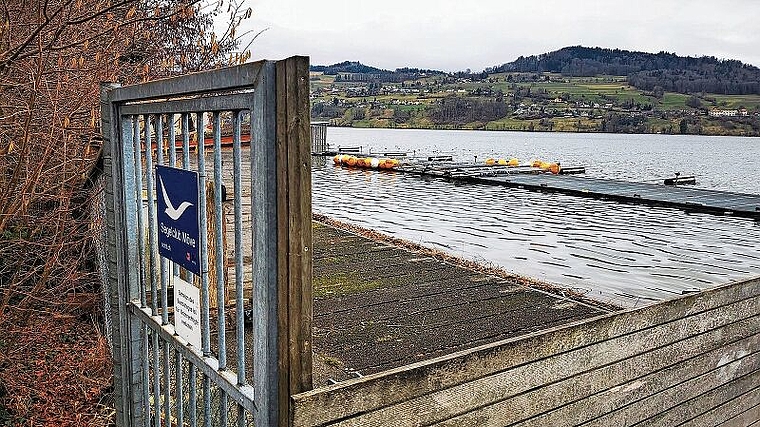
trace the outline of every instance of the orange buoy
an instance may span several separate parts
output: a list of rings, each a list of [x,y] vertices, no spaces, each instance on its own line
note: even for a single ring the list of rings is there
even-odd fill
[[[557,163],[551,163],[548,169],[551,173],[556,175],[559,174],[560,170],[560,165]]]
[[[531,162],[531,166],[535,168],[540,168],[542,163],[544,163],[540,160],[532,160]]]
[[[388,169],[392,169],[398,166],[399,165],[399,161],[395,159],[389,159],[389,162],[386,162],[386,165],[388,165]]]
[[[339,155],[335,155],[333,159],[335,165],[340,165],[341,161],[341,156]]]
[[[347,160],[345,162],[348,166],[352,167],[357,165],[357,158],[353,156],[349,156]]]
[[[492,158],[489,158],[485,160],[485,165],[490,166],[491,166],[495,165],[496,161],[496,160]]]
[[[512,158],[507,162],[508,166],[514,167],[519,166],[519,160],[516,158]]]

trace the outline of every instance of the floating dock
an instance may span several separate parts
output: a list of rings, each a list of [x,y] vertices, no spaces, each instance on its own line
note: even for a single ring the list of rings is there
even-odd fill
[[[746,194],[695,188],[687,188],[680,185],[668,185],[632,182],[610,179],[600,179],[561,174],[549,174],[535,168],[523,167],[507,168],[459,167],[453,168],[446,166],[440,167],[430,166],[402,165],[397,171],[469,182],[503,186],[545,192],[554,192],[576,196],[589,197],[605,200],[654,206],[675,207],[690,211],[760,219],[760,195]],[[571,168],[572,172],[578,172],[583,168]]]
[[[491,177],[473,177],[468,179],[477,182],[521,188],[538,191],[557,192],[564,194],[655,206],[675,207],[692,211],[760,219],[760,195],[754,195],[720,191],[645,183],[628,182],[619,180],[588,178],[584,177],[540,174],[542,175],[522,175]]]
[[[760,195],[684,187],[697,182],[694,176],[680,176],[664,179],[662,184],[635,182],[612,179],[600,179],[575,176],[586,172],[584,166],[561,167],[556,163],[524,164],[518,164],[516,159],[509,160],[512,165],[501,159],[496,164],[492,158],[483,163],[453,162],[450,157],[407,158],[403,160],[335,155],[334,163],[349,167],[378,168],[424,176],[438,177],[446,179],[526,189],[534,191],[563,193],[570,195],[644,205],[680,208],[689,211],[750,218],[760,221]],[[354,160],[345,163],[343,157]]]

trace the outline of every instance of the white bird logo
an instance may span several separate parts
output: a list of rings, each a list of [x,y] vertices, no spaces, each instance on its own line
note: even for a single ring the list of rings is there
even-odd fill
[[[161,187],[163,199],[167,206],[165,212],[171,219],[175,221],[180,218],[187,208],[194,205],[187,201],[182,202],[178,208],[175,208],[169,198],[162,180],[159,176],[159,180]]]

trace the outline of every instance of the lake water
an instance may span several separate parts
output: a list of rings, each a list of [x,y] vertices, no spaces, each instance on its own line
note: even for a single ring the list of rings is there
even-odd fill
[[[496,265],[508,271],[578,290],[594,298],[631,307],[732,281],[760,276],[760,224],[752,220],[686,212],[676,209],[639,206],[556,194],[547,194],[489,185],[461,184],[391,172],[352,170],[334,167],[330,158],[324,163],[316,161],[313,170],[313,211],[339,220],[370,228],[479,262]],[[515,157],[525,161],[535,158],[587,167],[587,176],[657,182],[676,173],[697,176],[697,187],[759,194],[757,165],[760,154],[760,138],[703,137],[689,136],[538,133],[328,128],[328,142],[333,146],[362,146],[366,149],[451,154],[460,160]]]

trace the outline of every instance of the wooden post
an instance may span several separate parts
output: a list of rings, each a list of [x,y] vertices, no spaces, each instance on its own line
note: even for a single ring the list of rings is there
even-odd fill
[[[308,57],[293,57],[277,63],[277,132],[278,242],[278,321],[280,328],[279,351],[283,369],[280,376],[279,399],[280,405],[279,426],[284,427],[290,425],[290,396],[313,388],[312,383],[312,344],[311,327],[313,311],[312,294],[312,238],[311,215],[311,153]]]
[[[251,114],[253,140],[251,144],[253,247],[253,291],[254,379],[254,389],[259,416],[255,420],[256,427],[289,427],[291,418],[290,396],[312,389],[312,348],[311,329],[312,317],[311,178],[308,57],[293,57],[276,63],[268,62],[263,65]]]
[[[216,243],[216,239],[212,238],[208,239],[208,249],[209,271],[215,273],[217,260],[216,254],[218,250],[223,251],[223,259],[226,265],[227,250],[226,222],[224,219],[224,212],[216,212],[215,205],[213,202],[215,195],[214,181],[207,181],[206,186],[206,200],[211,202],[206,204],[207,219],[208,225],[208,236],[215,236],[216,230],[216,215],[223,215],[223,219],[222,223],[223,227],[222,234],[224,244],[222,248],[217,248]],[[224,299],[221,303],[227,305],[229,302],[229,293],[227,290],[228,279],[226,266],[225,267],[224,283],[218,284],[216,274],[209,274],[208,278],[209,300],[209,308],[214,308],[218,307],[219,302],[217,298],[217,292],[218,286],[224,286]]]

